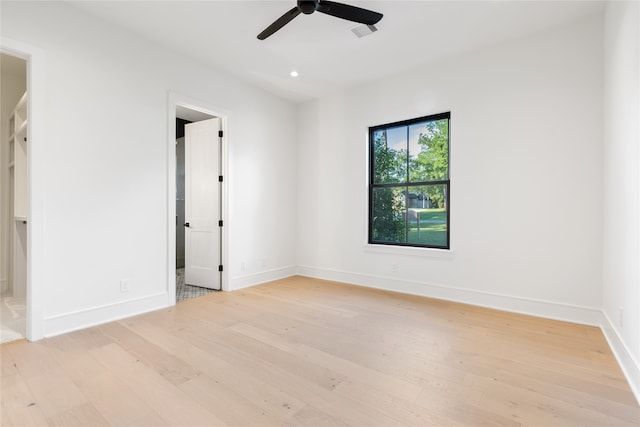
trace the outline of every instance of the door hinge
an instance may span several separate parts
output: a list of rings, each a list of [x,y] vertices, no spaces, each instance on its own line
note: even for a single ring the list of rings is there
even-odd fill
[[[220,129],[218,134],[220,139],[221,138],[223,137],[223,131],[221,130]]]
[[[219,178],[219,182],[223,182],[223,176],[220,175]]]
[[[224,271],[223,270],[223,265],[219,265],[218,270],[220,272]]]
[[[223,227],[223,220],[219,220],[218,225],[220,226],[218,227]]]

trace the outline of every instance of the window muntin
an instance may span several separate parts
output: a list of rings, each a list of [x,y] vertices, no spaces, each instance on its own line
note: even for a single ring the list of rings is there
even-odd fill
[[[449,136],[450,112],[369,128],[370,175],[369,180],[369,243],[402,246],[412,246],[449,249],[450,231],[449,219],[450,199],[449,164]]]

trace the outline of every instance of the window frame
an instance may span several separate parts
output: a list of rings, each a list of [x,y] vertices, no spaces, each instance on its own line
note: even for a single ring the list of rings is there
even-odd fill
[[[401,247],[432,249],[451,251],[451,214],[451,111],[441,113],[369,127],[368,140],[369,167],[368,172],[368,220],[367,243],[371,245],[378,245],[388,247]],[[409,126],[424,122],[431,122],[447,119],[447,179],[429,181],[411,182],[407,179],[405,182],[395,183],[374,183],[375,169],[375,143],[374,136],[377,131],[398,127]],[[374,190],[380,188],[403,188],[407,191],[412,187],[438,186],[443,185],[446,190],[446,245],[435,245],[411,243],[407,242],[377,241],[373,240],[373,208]],[[405,236],[408,236],[409,221],[405,220]],[[407,216],[409,207],[405,207],[405,219]],[[407,171],[410,157],[408,152],[407,159]]]

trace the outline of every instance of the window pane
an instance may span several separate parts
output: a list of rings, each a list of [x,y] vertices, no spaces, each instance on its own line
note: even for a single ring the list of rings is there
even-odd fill
[[[372,231],[371,240],[377,242],[384,242],[405,243],[405,236],[406,232],[405,223],[405,187],[394,187],[392,188],[379,188],[373,189],[372,200]]]
[[[432,185],[430,186],[409,187],[409,191],[407,195],[407,206],[408,210],[407,215],[408,224],[407,243],[411,244],[446,247],[447,245],[447,213],[448,205],[446,185]]]
[[[408,245],[413,246],[448,249],[450,232],[448,199],[449,185],[449,128],[450,112],[444,112],[439,114],[387,124],[370,128],[370,177],[369,243],[377,243],[404,246]]]
[[[406,126],[384,129],[375,131],[373,135],[374,177],[373,175],[374,183],[397,183],[406,182],[407,176],[407,136]]]
[[[422,122],[409,126],[409,152],[408,154],[410,182],[424,182],[448,179],[449,148],[448,119]]]

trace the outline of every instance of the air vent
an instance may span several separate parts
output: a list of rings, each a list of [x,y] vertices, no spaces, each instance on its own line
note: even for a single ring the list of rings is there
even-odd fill
[[[362,24],[364,25],[359,25],[351,29],[352,32],[359,38],[361,38],[371,34],[377,31],[377,28],[373,25],[366,25]]]

